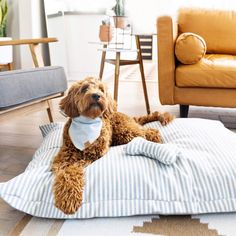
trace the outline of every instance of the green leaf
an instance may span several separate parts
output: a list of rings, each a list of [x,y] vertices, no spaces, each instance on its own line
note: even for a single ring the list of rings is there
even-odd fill
[[[0,26],[2,23],[3,14],[2,11],[2,7],[0,7]]]
[[[2,19],[2,24],[5,25],[6,25],[7,19],[7,14],[5,14]]]
[[[112,9],[114,12],[116,16],[124,16],[125,14],[124,4],[124,0],[116,0],[116,4]]]
[[[3,10],[5,16],[8,12],[8,9],[7,0],[4,0],[3,5]]]
[[[0,35],[4,37],[6,36],[6,32],[7,18],[8,9],[7,0],[0,0]]]
[[[6,35],[5,36],[5,31],[6,31],[4,27],[3,28],[1,24],[0,26],[0,37],[5,37]]]

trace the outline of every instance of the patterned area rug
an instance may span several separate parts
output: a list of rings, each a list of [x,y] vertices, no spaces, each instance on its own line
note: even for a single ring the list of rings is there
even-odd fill
[[[140,216],[116,218],[99,218],[83,220],[55,220],[36,218],[38,217],[25,216],[15,227],[9,235],[32,236],[30,235],[39,236],[79,236],[77,235],[86,236],[133,236],[163,235],[170,236],[220,236],[218,235],[232,236],[236,236],[236,213],[229,213],[227,214],[209,214],[190,216]]]

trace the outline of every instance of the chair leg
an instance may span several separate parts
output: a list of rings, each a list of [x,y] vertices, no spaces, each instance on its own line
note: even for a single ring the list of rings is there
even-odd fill
[[[8,70],[13,70],[13,63],[8,63],[7,66],[8,66]]]
[[[44,64],[41,51],[39,47],[39,44],[29,44],[29,46],[31,54],[33,61],[35,67],[43,67],[44,65]]]
[[[138,50],[137,55],[139,57],[137,57],[139,61],[139,66],[141,75],[143,90],[145,101],[146,106],[147,114],[150,114],[150,108],[148,96],[146,84],[144,71],[142,55],[141,51],[141,47],[139,37],[137,34],[135,37],[136,41],[136,45]]]
[[[54,122],[52,112],[52,102],[48,100],[47,102],[48,104],[47,112],[50,123],[53,123]]]
[[[187,118],[188,117],[189,105],[180,105],[180,117],[183,118]]]
[[[118,87],[119,81],[120,65],[120,52],[116,52],[116,60],[115,69],[115,73],[114,88],[114,99],[117,103],[118,99]]]
[[[107,45],[104,45],[103,47],[104,51],[102,52],[102,56],[101,61],[99,75],[99,79],[102,80],[103,73],[105,64],[106,57],[106,53],[105,49],[107,48]]]

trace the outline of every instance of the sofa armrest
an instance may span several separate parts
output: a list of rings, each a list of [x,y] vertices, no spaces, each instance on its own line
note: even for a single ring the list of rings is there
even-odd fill
[[[56,38],[39,38],[35,39],[15,39],[11,40],[3,41],[0,42],[0,46],[13,45],[11,46],[16,45],[22,45],[26,44],[30,45],[31,44],[48,43],[52,42],[56,42],[59,40]]]
[[[158,49],[158,73],[159,95],[161,104],[167,104],[169,105],[174,104],[174,97],[175,77],[175,63],[174,44],[178,34],[178,28],[177,23],[173,21],[171,17],[167,16],[162,16],[157,19]]]

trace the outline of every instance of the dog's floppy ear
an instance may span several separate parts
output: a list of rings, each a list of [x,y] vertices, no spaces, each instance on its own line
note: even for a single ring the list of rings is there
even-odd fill
[[[76,90],[75,86],[72,86],[69,91],[66,97],[65,97],[61,100],[59,105],[61,110],[69,117],[73,118],[79,116],[79,112],[74,100],[75,95],[76,91]]]
[[[117,111],[117,104],[115,100],[113,99],[111,95],[107,93],[107,97],[108,101],[107,109],[105,110],[103,116],[107,118],[108,117],[114,112]]]

